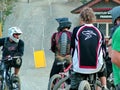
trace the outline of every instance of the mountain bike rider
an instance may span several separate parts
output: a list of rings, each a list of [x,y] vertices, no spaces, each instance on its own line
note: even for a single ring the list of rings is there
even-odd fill
[[[2,47],[2,58],[4,59],[5,58],[17,56],[21,56],[19,57],[21,58],[9,61],[8,66],[9,67],[14,67],[14,74],[13,74],[15,78],[18,78],[18,74],[21,66],[22,64],[22,58],[21,57],[23,56],[24,52],[24,41],[20,39],[20,37],[22,33],[23,32],[19,29],[21,28],[16,27],[12,27],[8,29],[8,37],[0,38],[0,47]]]
[[[103,59],[106,55],[105,56],[106,48],[105,43],[104,36],[97,27],[96,27],[92,24],[95,22],[96,18],[93,10],[91,9],[93,8],[85,7],[80,13],[80,25],[75,27],[73,30],[71,43],[72,55],[73,72],[71,76],[71,85],[70,90],[78,90],[79,84],[81,80],[82,77],[86,77],[89,74],[98,73],[98,76],[100,79],[102,87],[102,90],[109,90],[107,89],[106,78],[106,71],[104,65],[104,59]],[[98,90],[98,86],[97,89]]]
[[[57,63],[62,61],[65,60],[69,62],[70,64],[71,60],[70,47],[71,46],[66,46],[67,50],[65,52],[68,54],[62,55],[59,53],[60,49],[60,47],[59,49],[57,45],[56,44],[56,38],[54,37],[58,36],[56,35],[62,32],[65,32],[70,35],[68,35],[71,39],[71,32],[69,31],[71,26],[71,22],[67,19],[69,18],[58,18],[56,19],[59,24],[59,27],[57,28],[58,32],[53,33],[51,40],[51,50],[55,55],[55,60],[52,67],[50,74],[50,79],[54,74],[58,74],[60,71],[62,67],[59,65],[58,67]]]
[[[109,42],[109,54],[111,58],[112,64],[113,73],[114,79],[113,77],[114,81],[114,84],[116,88],[116,90],[120,90],[120,13],[119,9],[120,11],[120,6],[115,6],[117,7],[111,8],[113,9],[108,12],[112,15],[112,22],[114,25],[113,30],[113,34],[112,32],[111,38]]]

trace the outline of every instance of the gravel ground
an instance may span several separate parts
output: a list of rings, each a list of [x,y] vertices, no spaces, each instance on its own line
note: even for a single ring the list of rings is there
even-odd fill
[[[7,29],[12,26],[16,26],[20,27],[23,32],[23,34],[21,38],[25,41],[25,52],[23,58],[23,64],[21,68],[20,75],[21,82],[22,88],[21,90],[47,90],[47,89],[49,74],[54,58],[54,57],[53,53],[49,50],[50,48],[50,40],[52,33],[56,31],[56,29],[58,26],[57,21],[56,23],[55,18],[62,17],[68,17],[73,22],[72,27],[78,23],[78,19],[79,15],[74,15],[69,12],[78,6],[80,6],[80,2],[78,2],[79,0],[71,0],[67,1],[68,0],[20,0],[14,4],[13,13],[8,16],[6,20],[4,25],[4,29],[3,36],[7,36]],[[45,59],[47,66],[43,68],[35,68],[34,62],[33,51],[36,50],[44,50],[45,52],[46,59]],[[27,2],[29,1],[29,3]],[[72,28],[71,29],[72,31]]]

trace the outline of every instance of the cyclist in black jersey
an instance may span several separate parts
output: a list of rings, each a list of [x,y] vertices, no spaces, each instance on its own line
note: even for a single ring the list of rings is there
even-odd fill
[[[2,58],[4,59],[5,58],[17,56],[21,56],[19,57],[21,58],[13,60],[8,63],[8,64],[10,67],[14,67],[14,76],[17,77],[18,77],[18,75],[20,68],[22,64],[22,57],[24,53],[24,41],[20,39],[20,35],[22,34],[22,30],[21,32],[20,28],[16,27],[12,27],[8,29],[8,37],[6,37],[0,38],[0,47],[2,47]]]
[[[104,58],[106,53],[106,49],[104,36],[98,29],[98,28],[93,25],[93,21],[94,22],[96,17],[95,16],[93,11],[92,8],[86,7],[81,11],[80,16],[80,21],[81,25],[74,28],[73,30],[71,43],[72,53],[72,54],[73,72],[71,78],[71,86],[70,90],[77,90],[79,85],[80,80],[81,80],[79,76],[87,74],[98,73],[98,77],[100,78],[102,86],[102,90],[108,90],[106,84],[106,71],[104,65]]]

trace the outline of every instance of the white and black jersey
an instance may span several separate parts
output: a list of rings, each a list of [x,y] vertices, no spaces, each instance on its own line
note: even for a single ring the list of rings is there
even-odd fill
[[[74,28],[72,37],[71,46],[73,50],[72,52],[73,66],[73,70],[76,72],[86,74],[94,73],[98,72],[101,68],[103,64],[103,51],[102,47],[103,37],[100,31],[92,24],[85,24],[79,27]]]

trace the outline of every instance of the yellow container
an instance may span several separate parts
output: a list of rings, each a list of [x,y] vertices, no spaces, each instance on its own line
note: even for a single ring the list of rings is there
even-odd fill
[[[35,67],[38,68],[42,67],[46,67],[46,62],[45,57],[44,50],[40,50],[38,51],[34,51],[34,55]]]
[[[0,23],[0,37],[2,37],[2,23]]]

